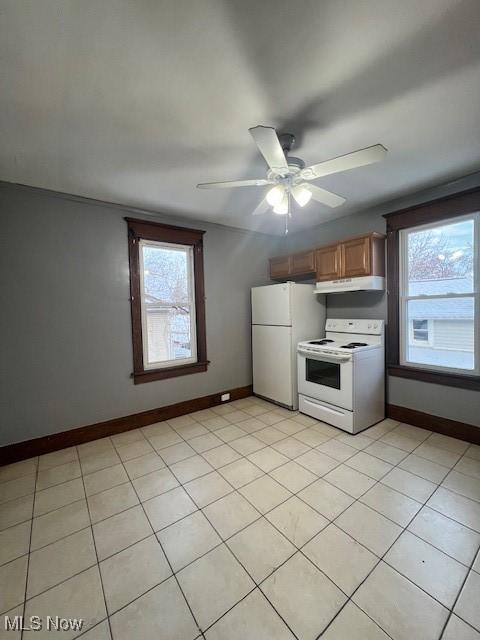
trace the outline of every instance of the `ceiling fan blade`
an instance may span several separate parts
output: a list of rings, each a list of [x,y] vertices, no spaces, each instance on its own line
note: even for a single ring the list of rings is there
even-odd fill
[[[268,165],[273,170],[282,173],[288,170],[288,166],[284,152],[280,143],[276,132],[274,128],[260,125],[249,129],[249,131]]]
[[[270,205],[264,198],[254,210],[253,209],[252,215],[257,216],[255,215],[260,215],[265,213],[270,209]]]
[[[342,205],[346,200],[342,197],[329,191],[311,184],[305,186],[312,194],[312,198],[321,203],[333,208]]]
[[[197,184],[197,188],[208,189],[241,187],[252,186],[264,186],[270,184],[275,184],[271,181],[266,179],[250,179],[246,180],[230,181],[221,182],[203,183]]]
[[[311,180],[328,175],[349,170],[355,168],[375,163],[383,160],[388,150],[380,144],[363,149],[307,167],[301,171],[302,179]]]

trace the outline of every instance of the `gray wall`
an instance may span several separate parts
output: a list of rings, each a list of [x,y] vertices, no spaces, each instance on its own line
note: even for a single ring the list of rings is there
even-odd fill
[[[205,395],[251,383],[250,304],[250,286],[267,283],[267,258],[279,252],[277,238],[214,225],[157,216],[155,220],[205,229],[204,246],[208,357],[212,361],[207,372],[134,386],[130,377],[132,363],[127,232],[124,216],[150,217],[115,207],[1,183],[0,188],[0,206],[2,245],[0,256],[1,318],[1,390],[0,445],[24,440]]]
[[[0,445],[24,440],[248,384],[251,380],[250,319],[249,291],[251,286],[267,283],[267,258],[285,251],[319,245],[371,230],[384,231],[382,213],[480,183],[479,177],[475,176],[457,184],[419,194],[376,209],[333,221],[308,231],[291,235],[287,240],[164,216],[154,216],[157,220],[205,229],[205,271],[208,355],[211,362],[208,372],[135,386],[130,379],[132,364],[126,228],[123,216],[150,217],[144,214],[98,203],[61,197],[47,192],[0,183],[0,220],[1,224],[0,275],[1,312],[0,317]],[[480,426],[480,393],[396,378],[389,380],[389,402]],[[328,296],[327,311],[330,317],[386,317],[386,295],[377,293],[354,293]]]
[[[389,403],[401,406],[473,425],[480,427],[480,418],[479,414],[480,402],[480,392],[428,383],[390,376],[389,381]]]
[[[352,236],[373,231],[385,233],[386,225],[383,214],[480,185],[480,172],[450,183],[422,191],[353,215],[328,222],[311,229],[291,235],[284,246],[285,251],[294,251],[328,244]],[[388,403],[475,425],[480,427],[480,392],[392,377],[388,379]],[[382,318],[387,322],[387,292],[354,292],[353,293],[331,294],[327,296],[327,317],[350,318]]]

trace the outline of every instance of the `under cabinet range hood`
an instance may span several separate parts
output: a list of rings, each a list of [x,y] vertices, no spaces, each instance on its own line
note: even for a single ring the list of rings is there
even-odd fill
[[[328,281],[318,282],[316,284],[315,293],[322,294],[337,293],[357,291],[364,291],[385,290],[385,278],[380,276],[364,276],[362,277],[358,277],[346,278]]]

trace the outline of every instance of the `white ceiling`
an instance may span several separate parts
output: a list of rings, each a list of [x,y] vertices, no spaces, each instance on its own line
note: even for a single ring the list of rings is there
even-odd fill
[[[270,233],[281,233],[280,218],[271,213],[254,219],[249,215],[266,191],[259,188],[214,192],[195,189],[195,183],[265,176],[265,165],[246,129],[259,123],[296,134],[299,143],[294,152],[310,164],[380,142],[390,150],[386,162],[318,180],[317,184],[347,197],[347,203],[334,211],[313,202],[294,214],[293,226],[306,227],[479,169],[480,165],[480,0],[211,0],[0,0],[0,179],[245,228],[257,228]]]

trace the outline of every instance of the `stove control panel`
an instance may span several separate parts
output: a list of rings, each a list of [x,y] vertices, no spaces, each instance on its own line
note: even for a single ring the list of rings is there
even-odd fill
[[[379,319],[358,319],[354,320],[342,319],[327,319],[325,327],[326,331],[342,333],[362,334],[369,335],[382,335],[384,328],[384,321]]]

